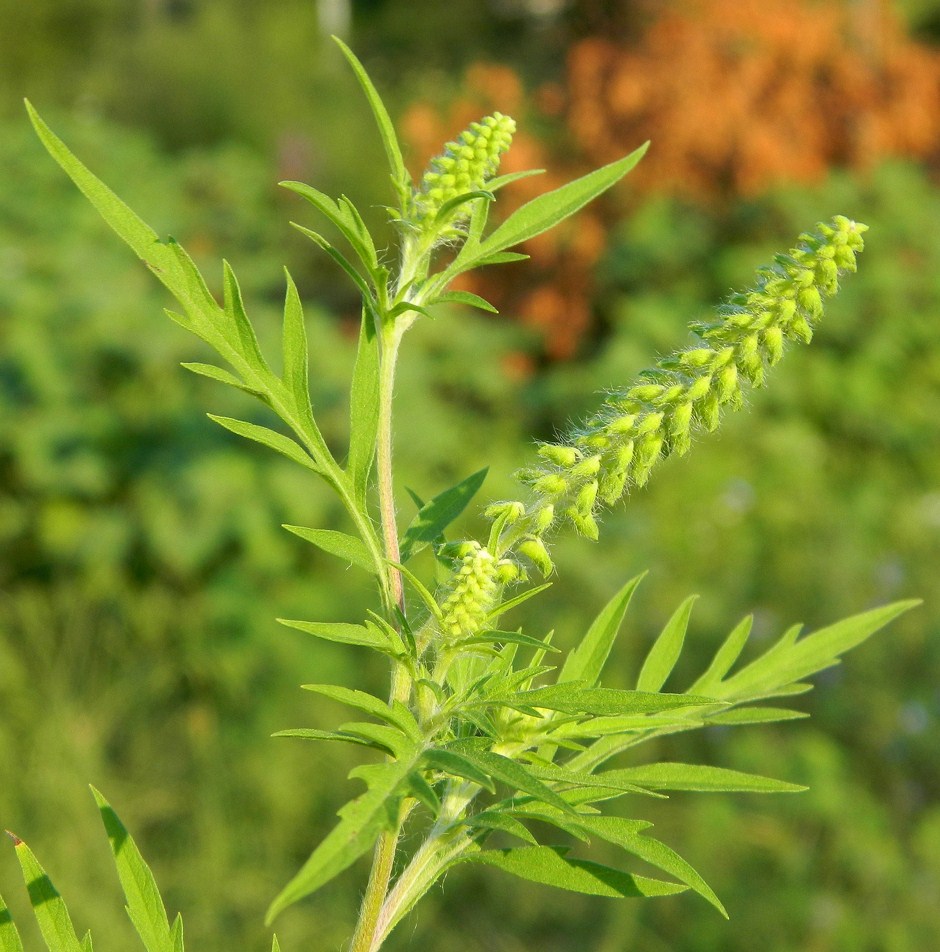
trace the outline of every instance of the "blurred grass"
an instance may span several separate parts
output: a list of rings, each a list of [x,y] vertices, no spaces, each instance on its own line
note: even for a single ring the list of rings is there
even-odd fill
[[[568,645],[624,578],[650,567],[608,682],[627,685],[657,628],[686,593],[700,591],[683,680],[741,615],[754,610],[758,640],[797,620],[816,626],[880,601],[919,594],[926,605],[830,674],[802,703],[814,720],[790,726],[714,733],[664,744],[662,754],[752,769],[811,784],[811,792],[794,798],[682,797],[643,812],[710,880],[732,912],[729,925],[687,896],[638,906],[564,896],[478,871],[456,872],[389,944],[391,950],[425,945],[436,952],[619,949],[912,952],[930,948],[940,930],[940,805],[936,742],[940,703],[940,612],[934,594],[940,554],[940,353],[940,194],[921,169],[898,161],[858,178],[836,173],[816,189],[778,189],[759,200],[707,211],[661,197],[642,201],[609,240],[597,303],[604,331],[578,361],[537,369],[537,342],[512,322],[454,312],[414,329],[398,392],[400,481],[424,496],[488,463],[487,498],[506,497],[530,444],[594,405],[594,391],[623,382],[657,355],[684,344],[685,325],[816,220],[841,211],[871,224],[867,249],[810,348],[793,350],[749,406],[606,519],[600,546],[569,538],[558,545],[559,578],[528,616],[533,634],[554,627]],[[171,909],[183,909],[190,946],[208,951],[266,947],[262,910],[328,826],[351,787],[341,781],[357,754],[266,737],[275,729],[332,722],[336,709],[295,689],[302,681],[331,680],[382,690],[383,666],[354,652],[311,643],[273,623],[274,616],[355,619],[373,600],[367,582],[279,530],[281,522],[343,527],[342,515],[319,485],[207,422],[204,411],[264,419],[249,402],[177,369],[178,361],[203,359],[202,347],[159,314],[167,300],[60,174],[10,108],[0,135],[0,655],[0,822],[31,842],[83,928],[92,926],[103,948],[132,944],[87,782],[104,790],[152,862]],[[238,28],[209,7],[193,33],[166,37],[148,55],[171,75],[183,63],[195,84],[240,82],[247,112],[201,128],[205,98],[151,113],[156,136],[103,122],[87,104],[49,117],[68,143],[157,229],[178,236],[218,284],[220,255],[232,261],[264,340],[275,340],[285,261],[309,300],[314,395],[329,441],[342,447],[356,301],[285,221],[307,213],[271,185],[289,169],[348,190],[362,175],[360,205],[382,201],[379,148],[342,78],[335,99],[314,93],[323,77],[278,77],[275,48],[263,79],[249,77],[237,55],[215,74],[195,38]],[[364,872],[358,868],[277,924],[283,948],[339,948],[348,934]],[[342,149],[275,146],[269,132],[305,99]],[[0,851],[0,887],[33,948],[38,946],[11,851]],[[259,45],[303,41],[271,25]],[[88,17],[110,1],[60,7]],[[260,91],[274,89],[270,127]]]

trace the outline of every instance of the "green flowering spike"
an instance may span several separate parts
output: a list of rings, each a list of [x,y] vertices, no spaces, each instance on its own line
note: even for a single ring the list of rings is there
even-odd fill
[[[468,542],[463,544],[464,551],[460,561],[460,566],[454,574],[450,591],[441,605],[441,627],[444,638],[448,641],[472,636],[483,628],[488,614],[495,605],[500,586],[500,577],[508,573],[505,566],[512,563],[499,564],[490,552],[477,542]]]
[[[457,234],[455,226],[469,217],[468,204],[448,205],[461,196],[483,189],[487,180],[493,177],[498,169],[501,155],[509,149],[517,125],[512,118],[497,112],[469,125],[457,139],[446,144],[443,153],[431,160],[430,165],[412,195],[404,216],[406,221],[426,233],[438,233],[446,237]]]
[[[762,387],[767,369],[780,361],[786,341],[810,341],[823,309],[823,300],[837,292],[839,273],[856,271],[855,255],[863,249],[862,233],[868,228],[840,215],[811,234],[801,235],[797,246],[758,271],[755,288],[732,294],[718,310],[718,321],[691,325],[701,339],[700,345],[664,359],[640,375],[638,383],[610,397],[602,407],[565,442],[540,446],[541,462],[517,475],[533,489],[536,497],[510,532],[499,537],[494,550],[502,553],[542,536],[553,520],[543,525],[539,515],[547,504],[568,519],[582,534],[597,538],[595,511],[599,501],[610,506],[631,486],[644,486],[657,462],[668,455],[687,453],[695,429],[715,430],[723,410],[742,406],[744,383]]]

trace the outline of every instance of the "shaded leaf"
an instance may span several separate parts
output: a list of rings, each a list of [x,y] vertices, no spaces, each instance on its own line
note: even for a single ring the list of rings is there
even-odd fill
[[[48,876],[40,865],[31,851],[23,841],[14,836],[14,845],[33,910],[44,940],[49,952],[84,952],[76,933],[65,904]]]
[[[439,748],[432,748],[425,751],[423,755],[423,763],[429,768],[438,770],[451,776],[463,778],[477,784],[491,792],[495,792],[495,786],[489,774],[472,760],[458,752]]]
[[[0,952],[24,952],[22,942],[9,910],[1,894],[0,896]]]
[[[148,952],[174,952],[174,944],[164,904],[152,872],[114,810],[98,790],[91,787],[107,834],[127,904],[127,912],[144,945]]]

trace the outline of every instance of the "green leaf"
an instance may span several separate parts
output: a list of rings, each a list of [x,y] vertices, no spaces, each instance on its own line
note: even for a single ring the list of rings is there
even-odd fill
[[[715,893],[696,870],[685,860],[669,847],[657,840],[637,832],[635,821],[627,820],[618,817],[598,816],[584,816],[578,821],[586,831],[616,845],[680,880],[712,904],[727,919],[727,912]]]
[[[361,62],[343,41],[334,36],[333,38],[352,68],[365,94],[371,108],[383,142],[393,181],[399,191],[403,190],[409,179],[405,167],[401,151],[391,119],[379,95]]]
[[[537,236],[573,214],[617,182],[637,164],[648,148],[647,142],[629,155],[592,172],[528,202],[507,218],[480,246],[478,253],[481,259]]]
[[[532,846],[498,850],[486,850],[468,856],[465,862],[474,862],[496,867],[526,880],[584,894],[616,898],[672,895],[686,891],[686,886],[631,874],[593,862],[568,858],[564,847]]]
[[[495,787],[489,774],[472,760],[462,754],[452,750],[446,750],[439,748],[432,748],[425,751],[423,755],[423,762],[430,769],[438,770],[451,776],[463,778],[477,784],[491,792],[495,792]]]
[[[704,765],[694,765],[670,762],[662,762],[642,766],[626,768],[607,773],[655,790],[714,792],[746,792],[761,793],[798,792],[808,789],[804,786],[734,770]]]
[[[382,651],[388,650],[389,644],[387,640],[381,636],[377,628],[372,628],[361,625],[333,622],[328,623],[293,620],[278,618],[279,623],[286,626],[318,637],[330,641],[372,648]]]
[[[269,908],[266,918],[268,924],[286,907],[317,890],[347,868],[360,856],[368,850],[383,831],[394,826],[399,812],[402,788],[407,786],[408,777],[417,764],[419,753],[414,751],[411,756],[392,762],[357,768],[349,775],[359,777],[367,783],[368,790],[339,810],[340,821],[314,851],[305,864],[275,899]]]
[[[535,837],[524,824],[512,816],[494,810],[479,813],[469,817],[464,821],[465,825],[473,830],[498,831],[512,835],[532,845],[539,845]]]
[[[224,312],[236,330],[240,353],[252,369],[263,374],[269,373],[266,363],[262,355],[255,331],[246,313],[239,284],[235,275],[228,262],[223,261]]]
[[[32,907],[49,952],[84,952],[77,936],[65,904],[55,887],[26,844],[17,837],[13,836],[15,848]]]
[[[24,952],[22,942],[6,903],[0,894],[0,952]]]
[[[244,383],[235,375],[221,368],[208,364],[196,362],[181,362],[181,366],[195,374],[226,384],[254,396],[263,396],[260,391]]]
[[[299,231],[315,243],[339,264],[356,286],[366,302],[371,301],[372,293],[368,283],[364,277],[348,259],[345,255],[336,248],[322,235],[295,222],[290,222],[291,226]]]
[[[219,309],[201,281],[194,282],[191,262],[174,242],[164,243],[152,229],[81,163],[43,121],[28,100],[26,106],[31,121],[40,139],[47,150],[115,232],[144,261],[157,277],[185,307],[198,314]]]
[[[403,535],[401,543],[401,562],[405,562],[429,544],[441,537],[444,531],[464,510],[485,480],[488,470],[484,468],[476,472],[462,481],[438,494],[421,508]]]
[[[486,186],[489,191],[494,192],[518,180],[546,173],[544,169],[531,169],[502,175],[487,181]]]
[[[455,290],[447,292],[436,297],[431,301],[427,302],[429,306],[433,306],[448,303],[456,303],[465,305],[480,309],[495,314],[499,313],[497,308],[480,296],[468,291]]]
[[[332,741],[339,741],[380,750],[384,753],[387,752],[387,748],[359,735],[340,731],[331,731],[313,728],[298,728],[294,729],[285,729],[272,733],[271,737],[293,737],[302,739]]]
[[[390,706],[387,702],[365,692],[336,685],[320,684],[303,684],[303,689],[329,698],[367,713],[394,726],[415,742],[420,742],[424,737],[412,713],[400,702]]]
[[[716,653],[708,669],[689,689],[690,692],[713,692],[722,681],[739,657],[747,642],[752,628],[753,616],[745,616],[728,635]]]
[[[347,470],[360,503],[364,504],[371,470],[375,454],[379,420],[379,342],[372,316],[365,307],[362,313],[360,331],[350,393],[350,443]]]
[[[568,803],[531,773],[525,766],[500,754],[480,749],[471,743],[457,741],[447,746],[448,750],[460,755],[493,779],[550,805],[563,812],[574,812]]]
[[[651,649],[644,662],[637,683],[637,690],[655,692],[660,690],[675,666],[681,652],[693,604],[698,596],[693,595],[686,599],[679,607],[667,623]]]
[[[327,476],[323,468],[295,441],[271,429],[255,424],[209,413],[208,417],[226,429],[242,437],[266,446],[320,475]]]
[[[302,304],[295,283],[285,267],[286,289],[282,334],[283,380],[295,408],[302,419],[307,422],[314,421],[309,389],[308,346],[304,314]]]
[[[152,873],[126,829],[108,802],[98,790],[91,786],[109,841],[127,904],[127,912],[147,952],[174,952],[174,944],[164,904]]]
[[[531,647],[543,652],[557,652],[561,650],[553,646],[545,639],[540,639],[517,632],[513,632],[491,629],[461,640],[455,643],[455,647],[460,647],[477,644],[515,644],[527,647]]]
[[[291,525],[282,525],[283,528],[332,555],[336,556],[373,574],[378,574],[378,569],[367,546],[359,539],[351,535],[334,530],[314,529]]]
[[[839,656],[860,644],[895,618],[920,604],[920,600],[908,600],[879,607],[850,617],[809,635],[794,643],[783,645],[780,650],[771,649],[765,656],[756,660],[721,685],[715,693],[725,698],[740,698],[766,696],[780,688],[838,663]]]
[[[745,725],[775,722],[798,719],[804,719],[810,716],[807,713],[784,708],[749,706],[727,710],[708,715],[707,725]]]
[[[616,638],[634,592],[644,577],[644,573],[630,580],[611,600],[599,614],[578,646],[570,652],[558,676],[558,682],[582,681],[590,685],[596,684]]]
[[[490,611],[487,616],[487,621],[492,621],[514,608],[549,588],[553,583],[547,582],[523,592],[502,602]]]
[[[591,687],[584,687],[576,682],[571,684],[556,684],[517,693],[512,696],[487,699],[492,703],[499,703],[512,707],[520,706],[559,711],[572,714],[615,715],[649,714],[683,707],[708,705],[714,703],[712,699],[682,694],[670,694]]]
[[[174,952],[184,952],[183,920],[179,912],[172,926],[172,935]]]
[[[276,935],[272,936],[272,948],[271,952],[280,952],[280,947]]]

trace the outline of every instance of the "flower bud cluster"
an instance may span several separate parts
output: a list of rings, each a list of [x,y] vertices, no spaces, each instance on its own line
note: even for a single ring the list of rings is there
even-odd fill
[[[428,232],[455,233],[454,227],[469,216],[469,207],[465,202],[440,215],[447,203],[460,196],[483,188],[487,180],[497,172],[501,155],[509,149],[516,126],[514,119],[496,112],[477,122],[473,122],[453,141],[446,144],[443,153],[431,160],[430,165],[412,196],[406,216],[409,222]]]
[[[488,614],[495,606],[503,581],[504,569],[489,551],[478,542],[468,541],[460,545],[461,550],[458,566],[451,579],[449,592],[441,604],[442,619],[441,626],[443,636],[446,641],[457,641],[477,633],[484,627]]]
[[[595,515],[599,504],[611,505],[632,486],[644,486],[655,464],[669,455],[687,453],[695,429],[711,431],[718,426],[723,409],[740,407],[745,382],[760,388],[767,368],[777,363],[787,341],[809,341],[822,312],[822,300],[837,293],[839,274],[856,270],[855,255],[863,249],[862,233],[868,228],[839,215],[810,234],[800,235],[798,246],[759,271],[755,289],[733,295],[718,309],[719,321],[692,325],[700,339],[700,345],[661,360],[632,387],[613,394],[597,413],[563,443],[542,445],[539,450],[540,462],[517,474],[534,491],[535,499],[528,507],[500,529],[500,540],[494,551],[504,554],[511,549],[545,573],[552,568],[541,537],[559,519],[572,523],[581,534],[596,540],[598,529]]]

